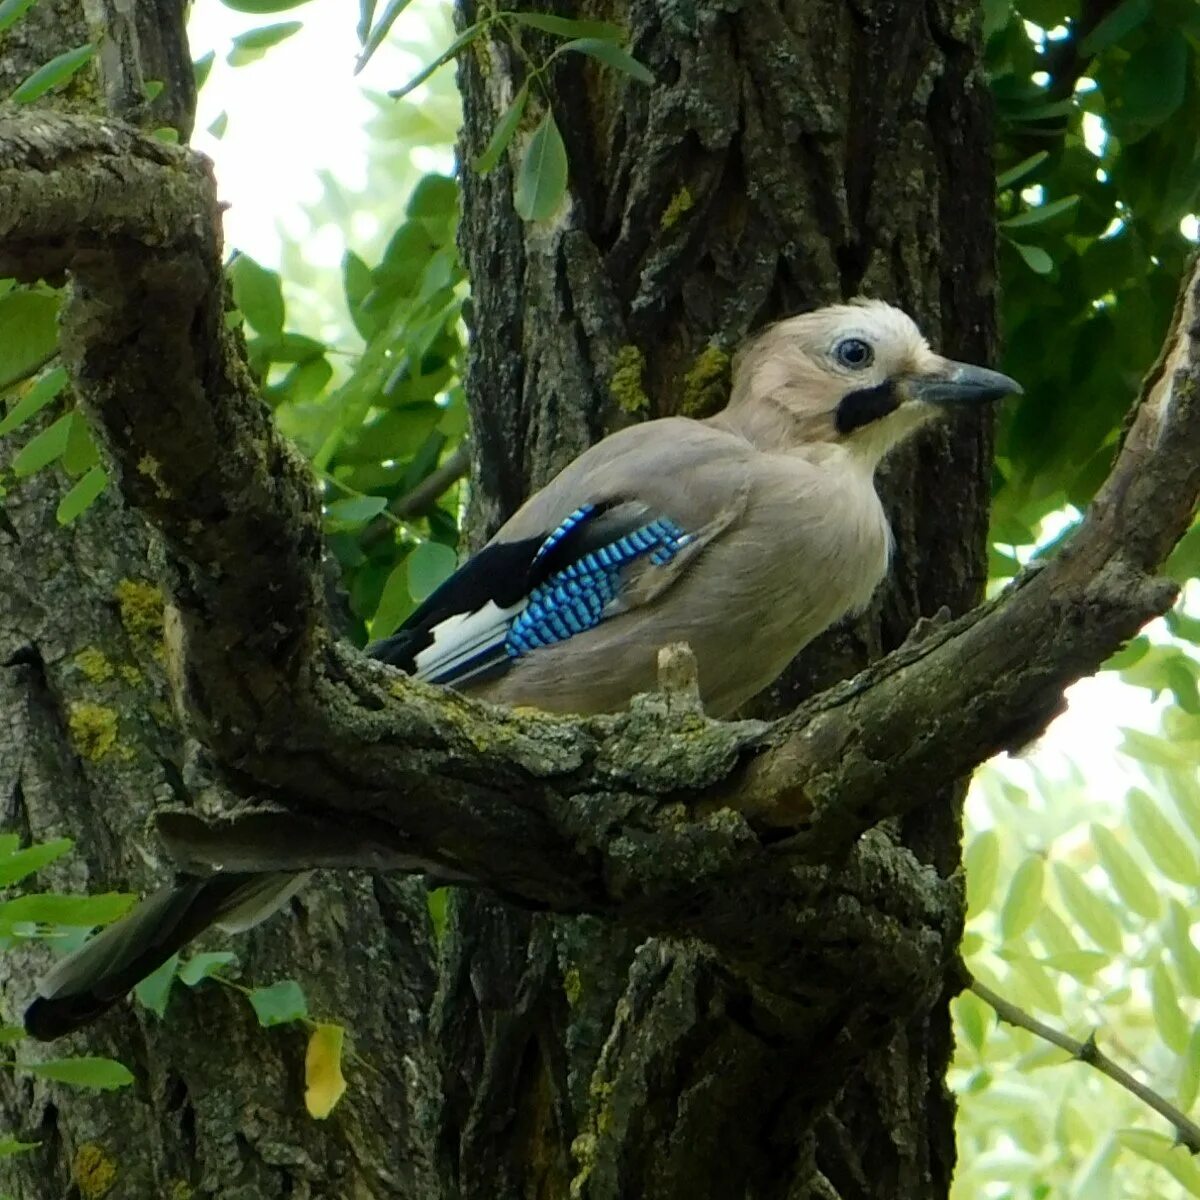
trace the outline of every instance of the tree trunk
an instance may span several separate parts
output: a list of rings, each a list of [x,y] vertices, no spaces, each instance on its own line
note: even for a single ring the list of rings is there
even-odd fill
[[[558,918],[515,910],[478,893],[454,900],[436,995],[424,898],[412,883],[344,877],[306,891],[291,913],[237,946],[246,979],[301,978],[316,1012],[350,1025],[364,1068],[329,1123],[315,1124],[302,1111],[302,1036],[258,1030],[242,1000],[212,984],[176,997],[166,1024],[133,1007],[79,1041],[125,1059],[140,1077],[137,1089],[95,1097],[13,1075],[0,1080],[5,1127],[43,1142],[39,1152],[0,1162],[0,1186],[13,1195],[427,1198],[787,1197],[791,1200],[945,1196],[953,1164],[953,1107],[945,1090],[950,982],[912,995],[902,979],[861,1005],[861,1022],[814,1030],[793,993],[785,1001],[699,944],[648,940],[597,918]],[[465,171],[462,246],[472,277],[475,326],[469,380],[477,455],[472,535],[478,540],[584,446],[618,424],[673,412],[704,414],[722,403],[731,349],[762,321],[862,291],[896,301],[916,316],[945,353],[985,361],[994,349],[990,129],[979,68],[976,5],[958,0],[915,6],[852,0],[641,0],[597,6],[630,28],[632,49],[657,77],[649,90],[576,55],[555,68],[553,103],[571,158],[570,206],[553,222],[529,228],[514,216],[509,164],[482,178]],[[65,535],[53,520],[57,496],[47,475],[9,490],[0,538],[0,704],[0,796],[5,824],[40,838],[67,831],[80,842],[59,886],[144,888],[159,877],[156,846],[142,827],[152,800],[192,802],[209,782],[166,707],[153,591],[128,585],[152,577],[143,525],[110,498]],[[814,646],[755,711],[777,713],[899,643],[918,616],[969,607],[983,584],[990,430],[969,419],[931,433],[886,472],[898,550],[891,582],[867,618]],[[41,0],[2,62],[0,88],[88,36],[86,17],[110,30],[111,48],[60,103],[188,131],[192,103],[180,3],[140,0],[131,21],[124,2]],[[484,146],[519,61],[497,42],[475,45],[462,61],[468,151]],[[957,864],[959,793],[950,790],[890,833],[945,878]],[[10,1014],[27,994],[33,968],[5,981]],[[140,111],[143,80],[168,82],[152,113]],[[812,981],[813,994],[849,986],[850,971]],[[801,944],[778,949],[782,960],[804,961]]]
[[[305,1032],[298,1026],[262,1030],[242,996],[208,981],[194,991],[176,984],[165,1022],[138,1005],[125,1006],[70,1042],[17,1048],[21,1060],[75,1053],[108,1054],[125,1062],[138,1078],[134,1088],[92,1094],[8,1072],[0,1074],[0,1132],[42,1143],[35,1153],[0,1159],[0,1194],[30,1200],[54,1196],[120,1200],[438,1196],[431,1134],[439,1072],[426,1024],[435,981],[425,889],[418,881],[327,874],[266,926],[234,943],[243,982],[260,985],[291,976],[303,982],[313,1016],[348,1024],[361,1065],[347,1064],[351,1092],[326,1123],[312,1121],[304,1107]],[[198,804],[210,783],[196,749],[183,738],[168,701],[162,662],[162,608],[144,522],[111,492],[66,530],[54,518],[66,481],[50,471],[14,483],[7,467],[24,436],[0,438],[0,473],[6,487],[0,524],[0,826],[40,841],[66,834],[77,840],[74,853],[38,878],[62,891],[151,890],[171,871],[146,820],[155,802]],[[88,27],[106,30],[105,50],[54,103],[157,127],[168,122],[190,131],[195,96],[180,0],[42,1],[7,34],[0,66],[0,95],[61,51],[88,41]],[[8,953],[3,984],[7,1020],[16,1020],[48,958]],[[141,98],[145,79],[168,83],[148,113]],[[148,200],[131,193],[131,207]]]
[[[913,7],[876,0],[661,4],[607,4],[602,15],[629,26],[631,50],[656,76],[648,90],[570,55],[554,75],[553,107],[572,163],[568,206],[550,226],[527,227],[513,214],[510,164],[482,178],[466,171],[461,242],[473,286],[474,340],[468,380],[477,458],[473,532],[477,542],[584,446],[623,423],[673,413],[702,415],[721,405],[731,348],[762,322],[859,293],[888,299],[912,313],[944,353],[984,362],[995,352],[992,129],[981,71],[978,6],[965,0]],[[457,900],[436,1019],[439,1035],[464,1050],[448,1067],[443,1163],[463,1197],[761,1197],[930,1200],[947,1195],[954,1164],[954,1105],[943,1080],[951,1051],[950,984],[928,1009],[866,1037],[845,1060],[836,1029],[823,1055],[755,1022],[743,988],[697,945],[639,941],[623,929],[591,920],[529,915],[476,895]],[[884,484],[897,542],[892,577],[865,619],[827,634],[753,709],[773,716],[901,643],[918,617],[969,609],[983,591],[991,424],[971,417],[933,431],[887,465]],[[477,153],[523,75],[519,58],[495,41],[463,57],[464,151]],[[962,786],[935,796],[894,834],[945,877],[958,865]]]

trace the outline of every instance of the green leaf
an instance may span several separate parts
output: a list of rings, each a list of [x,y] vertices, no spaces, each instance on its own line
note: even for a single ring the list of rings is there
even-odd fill
[[[7,1157],[32,1150],[40,1146],[41,1142],[24,1142],[12,1137],[0,1138],[0,1158]]]
[[[1200,686],[1197,681],[1198,668],[1195,662],[1190,656],[1180,653],[1165,665],[1166,678],[1180,708],[1185,712],[1192,715],[1200,714]]]
[[[999,839],[994,829],[980,831],[971,841],[964,855],[968,917],[978,915],[986,909],[994,891],[999,867]]]
[[[1163,1162],[1174,1146],[1174,1141],[1162,1135],[1142,1130],[1129,1129],[1120,1131],[1117,1136],[1122,1145],[1143,1157],[1158,1163]]]
[[[248,995],[261,1026],[267,1027],[305,1019],[308,1015],[307,1002],[303,991],[297,981],[288,979],[280,981],[270,986],[252,989]]]
[[[402,560],[391,571],[383,587],[371,625],[371,638],[375,640],[390,636],[414,607],[410,593],[406,560]]]
[[[23,1027],[14,1025],[2,1025],[0,1028],[0,1045],[11,1045],[24,1039],[27,1035]]]
[[[1176,826],[1160,812],[1154,800],[1141,789],[1132,789],[1127,795],[1127,808],[1131,828],[1156,867],[1171,881],[1193,887],[1200,884],[1200,868],[1195,855]]]
[[[204,980],[220,973],[222,968],[237,964],[237,956],[232,952],[203,952],[195,954],[179,969],[178,975],[179,981],[189,987],[194,987]]]
[[[1186,752],[1179,749],[1166,739],[1131,728],[1121,728],[1123,739],[1120,748],[1122,753],[1144,762],[1173,769],[1190,767],[1192,763]]]
[[[1005,230],[1022,229],[1047,222],[1076,208],[1080,202],[1079,195],[1073,195],[1039,205],[1000,222],[1000,226]]]
[[[1181,982],[1191,996],[1200,998],[1200,953],[1191,938],[1191,918],[1189,913],[1179,901],[1172,898],[1168,903],[1168,915],[1162,926],[1162,940]]]
[[[1052,1044],[1036,1043],[1034,1048],[1020,1057],[1015,1064],[1018,1070],[1026,1073],[1049,1067],[1058,1066],[1070,1061],[1074,1058],[1069,1051]],[[1031,1009],[1039,1006],[1035,1003],[1029,1003]]]
[[[24,922],[74,926],[98,926],[108,924],[124,915],[136,900],[135,895],[124,893],[106,893],[91,895],[75,895],[52,893],[35,893],[0,903],[0,931],[11,931],[13,926]]]
[[[319,340],[296,333],[284,333],[270,347],[270,357],[272,362],[283,363],[307,364],[324,355],[328,347]]]
[[[1120,671],[1129,668],[1145,657],[1150,648],[1150,640],[1142,635],[1133,639],[1124,647],[1105,662],[1103,669]]]
[[[333,376],[333,369],[325,358],[319,358],[300,363],[291,369],[283,381],[269,390],[268,398],[272,404],[284,401],[292,406],[308,405],[319,397]]]
[[[459,191],[457,181],[450,177],[438,174],[427,174],[417,183],[406,206],[406,215],[412,218],[435,218],[439,220],[456,215]],[[429,228],[425,225],[418,227],[428,246],[429,240]]]
[[[996,182],[998,190],[1006,190],[1026,178],[1031,174],[1049,158],[1049,151],[1041,150],[1028,157],[999,175]]]
[[[57,320],[60,303],[59,295],[48,292],[19,288],[0,295],[0,391],[31,376],[54,355],[57,349],[58,333]]]
[[[1165,565],[1165,573],[1177,582],[1183,584],[1193,577],[1200,576],[1200,524],[1195,524],[1182,538],[1171,553]]]
[[[399,15],[407,8],[411,0],[391,0],[379,21],[363,40],[364,48],[357,61],[355,69],[356,74],[360,72],[387,36]],[[364,9],[364,17],[369,23],[369,16]]]
[[[1071,115],[1074,110],[1076,102],[1072,99],[1067,99],[1034,105],[1020,109],[1012,118],[1021,124],[1041,122],[1055,117]]]
[[[15,474],[19,477],[27,476],[46,466],[60,458],[66,450],[72,424],[76,416],[73,410],[62,416],[47,428],[38,434],[27,443],[13,460],[12,467]]]
[[[223,6],[242,13],[254,15],[264,15],[288,10],[310,1],[308,0],[222,0]]]
[[[325,506],[325,524],[329,530],[338,530],[360,526],[382,513],[387,508],[387,499],[380,496],[364,495],[335,501]]]
[[[1025,955],[1012,961],[1009,982],[1014,1001],[1022,1005],[1028,1005],[1056,1015],[1062,1015],[1061,1000],[1053,981],[1041,964]],[[1028,1063],[1021,1069],[1028,1069]]]
[[[560,205],[566,189],[568,164],[565,146],[553,115],[548,111],[534,133],[525,149],[518,172],[514,203],[517,214],[527,221],[543,221],[553,215]]]
[[[406,561],[409,592],[417,604],[423,601],[442,583],[452,575],[457,566],[457,556],[453,548],[438,542],[426,541],[419,544]]]
[[[1042,960],[1044,965],[1052,969],[1066,973],[1085,982],[1092,978],[1098,971],[1111,964],[1111,956],[1098,951],[1076,950],[1058,954],[1054,954]]]
[[[464,30],[457,36],[446,50],[411,79],[404,86],[388,93],[395,99],[401,99],[425,82],[437,69],[457,56],[485,27],[486,22],[477,22]]]
[[[232,39],[233,45],[227,57],[227,62],[233,66],[243,66],[260,59],[267,50],[292,36],[302,28],[303,23],[299,21],[291,21],[258,28],[236,36]]]
[[[970,992],[962,992],[953,1002],[952,1006],[955,1018],[967,1041],[978,1054],[982,1052],[994,1019],[992,1011],[981,999]]]
[[[80,476],[99,462],[99,454],[88,423],[79,411],[75,410],[68,432],[67,443],[62,456],[62,465],[71,476]]]
[[[528,99],[528,85],[524,84],[519,90],[508,108],[496,124],[486,149],[471,162],[473,167],[479,174],[486,174],[496,166],[517,129]]]
[[[1146,128],[1160,125],[1174,114],[1182,105],[1186,93],[1189,59],[1189,44],[1181,34],[1170,32],[1156,38],[1139,49],[1125,66],[1118,95],[1119,104],[1113,116],[1123,133],[1129,125]]]
[[[573,40],[560,47],[560,52],[577,52],[593,58],[612,68],[622,72],[644,84],[653,84],[654,77],[647,67],[611,41],[593,37],[586,37]]]
[[[1168,790],[1176,809],[1186,824],[1192,836],[1200,840],[1200,783],[1180,773],[1176,773],[1168,778]]]
[[[1192,1028],[1180,1075],[1180,1081],[1177,1096],[1177,1104],[1186,1113],[1191,1111],[1200,1093],[1200,1022]]]
[[[1092,57],[1105,48],[1122,39],[1148,18],[1151,12],[1152,0],[1126,0],[1101,21],[1096,26],[1084,39],[1080,46],[1080,54],[1085,57]]]
[[[4,0],[0,5],[0,34],[8,29],[27,12],[38,0]]]
[[[100,1057],[81,1057],[50,1060],[38,1063],[18,1063],[20,1069],[40,1077],[84,1088],[103,1090],[111,1090],[129,1085],[134,1081],[134,1077],[124,1065],[112,1059]]]
[[[582,38],[601,39],[621,41],[625,36],[625,31],[618,26],[605,22],[570,19],[550,14],[527,12],[511,12],[503,14],[522,25],[565,38]]]
[[[1180,1006],[1175,986],[1165,965],[1159,961],[1151,971],[1151,988],[1152,1010],[1156,1028],[1164,1044],[1177,1055],[1186,1053],[1190,1036],[1189,1024]]]
[[[1008,941],[1017,937],[1027,929],[1037,915],[1042,899],[1044,880],[1044,860],[1035,854],[1023,861],[1014,873],[1000,915],[1000,927],[1003,940]]]
[[[30,103],[57,86],[66,82],[91,60],[95,52],[95,45],[84,44],[57,56],[34,72],[15,89],[9,99],[20,104]]]
[[[230,265],[229,272],[236,305],[257,332],[267,338],[277,338],[282,334],[285,314],[280,275],[264,267],[247,255],[239,253]]]
[[[90,468],[72,487],[62,498],[56,510],[56,519],[60,525],[67,525],[87,510],[104,491],[108,482],[107,474],[103,467],[97,465]]]
[[[1103,826],[1093,824],[1090,828],[1091,839],[1101,864],[1122,902],[1136,914],[1150,920],[1157,919],[1160,911],[1159,893],[1133,857],[1110,830]]]
[[[0,887],[11,886],[61,857],[72,849],[74,843],[68,838],[60,838],[48,842],[35,844],[23,850],[0,856]]]
[[[0,422],[0,436],[15,430],[47,405],[60,394],[67,381],[67,371],[60,367],[48,372],[33,384]]]
[[[208,78],[215,59],[215,52],[211,50],[193,63],[193,75],[197,92],[203,87]]]
[[[179,954],[175,953],[150,975],[139,982],[133,990],[138,1001],[161,1019],[165,1014],[179,961]]]
[[[1103,897],[1087,886],[1072,868],[1062,863],[1055,863],[1054,868],[1055,880],[1066,911],[1092,940],[1105,949],[1119,955],[1123,949],[1123,938],[1119,921],[1113,910]]]
[[[1021,243],[1010,240],[1010,244],[1017,250],[1027,266],[1037,274],[1044,275],[1052,273],[1054,266],[1054,262],[1051,256],[1042,248]]]
[[[1082,951],[1071,929],[1054,908],[1049,905],[1042,905],[1032,927],[1047,955],[1053,958],[1062,956],[1073,956]],[[1072,961],[1069,957],[1064,961]]]

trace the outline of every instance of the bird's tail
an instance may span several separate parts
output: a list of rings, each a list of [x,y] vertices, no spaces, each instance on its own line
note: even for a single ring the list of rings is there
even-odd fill
[[[94,1020],[198,935],[213,925],[232,933],[251,928],[281,908],[310,878],[311,873],[221,873],[205,878],[182,878],[147,897],[122,919],[110,925],[56,965],[38,984],[38,994],[23,1014],[26,1032],[40,1040],[51,1040],[71,1032]]]

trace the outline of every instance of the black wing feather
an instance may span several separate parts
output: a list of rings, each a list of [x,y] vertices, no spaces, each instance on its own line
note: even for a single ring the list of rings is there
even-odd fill
[[[555,531],[549,529],[533,537],[516,541],[490,543],[465,563],[412,613],[394,634],[366,648],[369,655],[411,674],[416,670],[416,656],[434,642],[433,629],[452,616],[478,611],[491,601],[501,608],[510,608],[547,579],[579,559],[642,526],[655,515],[641,502],[615,500],[596,505],[587,516],[558,539],[544,555],[538,553]],[[488,677],[507,667],[507,659],[501,658],[491,664]]]

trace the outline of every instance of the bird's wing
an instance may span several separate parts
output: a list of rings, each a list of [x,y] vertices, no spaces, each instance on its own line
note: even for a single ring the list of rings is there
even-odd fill
[[[394,635],[368,648],[374,657],[431,682],[466,687],[499,677],[527,654],[590,629],[613,616],[656,599],[730,522],[744,501],[745,487],[733,462],[746,448],[728,435],[684,419],[666,419],[620,432],[583,454],[516,513],[494,538],[425,601]]]

